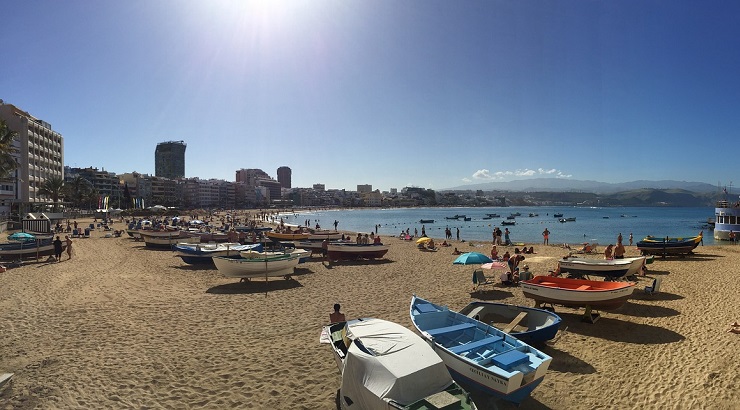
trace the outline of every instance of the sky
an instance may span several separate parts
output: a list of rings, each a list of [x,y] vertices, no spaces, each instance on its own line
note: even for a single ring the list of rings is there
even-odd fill
[[[275,178],[278,166],[291,167],[293,188],[324,184],[327,189],[355,190],[360,183],[382,190],[412,186],[438,190],[470,184],[541,177],[618,182],[665,179],[728,184],[737,160],[737,133],[740,128],[740,1],[660,0],[581,1],[297,0],[117,0],[3,0],[0,46],[4,56],[0,71],[0,98],[47,122],[63,135],[65,166],[98,168],[117,173],[136,172],[154,174],[154,149],[160,141],[186,142],[186,177],[234,180],[236,169],[260,168]]]

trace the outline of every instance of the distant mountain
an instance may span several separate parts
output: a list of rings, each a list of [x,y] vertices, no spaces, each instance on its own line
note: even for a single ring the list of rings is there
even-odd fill
[[[699,182],[675,181],[671,180],[653,181],[642,180],[622,183],[608,183],[595,181],[552,178],[536,178],[503,182],[492,182],[464,185],[447,189],[443,189],[440,191],[457,191],[472,190],[495,191],[524,192],[530,191],[547,192],[587,192],[601,194],[611,194],[619,192],[643,189],[674,189],[700,193],[713,193],[718,191],[717,187],[710,184]]]

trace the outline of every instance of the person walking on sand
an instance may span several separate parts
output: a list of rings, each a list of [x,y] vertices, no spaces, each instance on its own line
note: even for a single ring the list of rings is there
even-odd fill
[[[632,246],[633,242],[633,235],[631,232],[629,235],[629,246]]]
[[[70,235],[65,235],[66,249],[66,251],[68,255],[68,259],[71,259],[73,251],[72,250],[72,239],[68,236]]]
[[[550,233],[548,229],[546,227],[545,229],[542,233],[543,239],[543,245],[548,245],[549,243],[549,235]]]

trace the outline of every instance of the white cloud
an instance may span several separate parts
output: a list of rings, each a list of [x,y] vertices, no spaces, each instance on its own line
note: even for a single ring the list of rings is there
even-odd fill
[[[538,168],[537,170],[529,169],[519,169],[512,171],[500,171],[492,172],[487,169],[481,169],[473,173],[472,179],[477,180],[502,180],[522,178],[529,178],[537,176],[551,176],[557,178],[571,178],[572,174],[566,174],[559,170],[555,169],[550,169]],[[463,182],[473,182],[468,178],[464,178]]]

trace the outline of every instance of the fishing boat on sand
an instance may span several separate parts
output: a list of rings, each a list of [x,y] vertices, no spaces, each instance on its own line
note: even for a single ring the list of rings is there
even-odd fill
[[[6,243],[0,243],[0,260],[5,260],[10,261],[22,259],[53,255],[54,253],[53,237],[47,236],[45,237],[32,237],[26,240],[10,241]],[[66,249],[66,242],[62,241],[63,249]]]
[[[700,232],[699,235],[691,237],[662,237],[646,236],[643,240],[638,241],[636,245],[643,255],[660,255],[660,256],[689,254],[700,244],[703,238],[703,232]]]
[[[453,380],[441,359],[424,340],[405,327],[395,323],[375,318],[364,318],[323,326],[319,343],[330,345],[341,376],[337,407],[341,409],[439,409],[458,410],[477,409],[468,394]]]
[[[193,236],[186,231],[176,230],[167,230],[165,231],[139,231],[139,234],[144,242],[146,247],[158,249],[171,249],[173,245],[183,242],[192,243],[199,243],[201,238],[197,236]]]
[[[411,301],[410,315],[415,327],[442,359],[455,380],[472,386],[489,395],[516,403],[521,403],[543,380],[552,360],[550,356],[534,348],[520,340],[492,326],[465,315],[414,296]]]
[[[368,259],[376,259],[383,258],[389,249],[389,245],[377,244],[364,244],[333,242],[329,242],[327,246],[327,256],[330,261]]]
[[[254,278],[283,277],[288,280],[294,272],[294,268],[299,264],[299,257],[291,254],[284,254],[272,255],[258,254],[253,257],[245,258],[241,256],[232,257],[218,256],[212,258],[213,262],[220,273],[226,277],[235,278],[241,278],[242,281]]]
[[[531,279],[519,283],[525,297],[535,300],[537,308],[541,304],[555,304],[572,307],[585,307],[603,310],[612,310],[621,307],[631,296],[635,286],[635,282],[624,282],[598,281],[547,276],[537,276]]]
[[[644,256],[619,259],[603,259],[587,258],[575,256],[568,256],[559,260],[558,265],[561,273],[568,273],[574,276],[594,275],[604,277],[610,280],[614,280],[626,276],[636,275],[645,265],[646,257]]]
[[[191,264],[213,264],[212,258],[215,256],[232,256],[237,255],[242,251],[251,250],[258,251],[262,251],[262,244],[257,244],[243,245],[239,243],[220,243],[216,244],[200,243],[187,243],[183,242],[172,246],[173,251],[175,251],[175,256],[180,257],[184,263]]]
[[[553,339],[558,331],[562,320],[557,314],[543,309],[499,303],[475,301],[461,309],[459,313],[495,327],[509,334],[526,343],[541,343]]]

